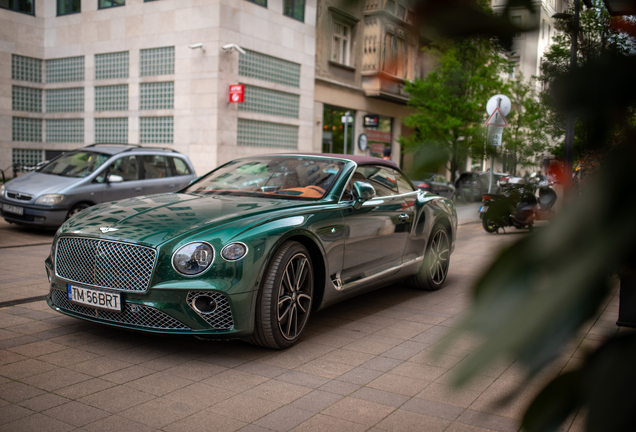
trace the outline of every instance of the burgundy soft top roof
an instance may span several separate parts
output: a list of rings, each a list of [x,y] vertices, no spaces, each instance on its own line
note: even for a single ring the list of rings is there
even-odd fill
[[[308,156],[314,156],[348,160],[352,161],[359,165],[381,165],[389,167],[394,169],[399,167],[394,162],[389,160],[385,160],[381,158],[367,156],[353,155],[337,154],[323,153],[282,153],[279,155]]]

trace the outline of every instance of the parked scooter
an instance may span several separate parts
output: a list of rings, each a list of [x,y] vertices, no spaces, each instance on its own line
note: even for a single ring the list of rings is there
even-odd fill
[[[554,214],[553,207],[557,200],[557,195],[551,186],[548,180],[543,180],[538,183],[538,191],[539,195],[538,202],[538,207],[536,211],[536,219],[541,220],[546,220],[551,219]]]
[[[483,194],[483,204],[480,208],[480,219],[485,230],[490,233],[498,232],[499,228],[504,228],[509,226],[513,226],[519,229],[526,227],[532,232],[535,216],[535,210],[538,205],[538,201],[533,192],[533,188],[527,184],[526,180],[520,177],[501,178],[499,184],[503,190],[501,194]]]

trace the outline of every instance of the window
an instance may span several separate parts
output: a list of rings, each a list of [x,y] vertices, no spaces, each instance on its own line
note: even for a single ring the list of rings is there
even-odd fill
[[[239,118],[238,122],[237,145],[243,146],[266,147],[298,149],[298,126],[289,125],[258,121]]]
[[[57,14],[58,16],[70,14],[77,13],[81,12],[81,0],[57,0]]]
[[[80,81],[84,81],[84,56],[79,56],[77,57],[73,57],[47,60],[45,61],[46,77],[46,83],[52,83],[63,82]]]
[[[138,180],[138,165],[137,156],[124,156],[114,161],[111,167],[110,166],[109,174],[120,176],[122,177],[124,181],[131,181]]]
[[[17,111],[38,112],[42,112],[42,90],[24,87],[12,86],[12,109]]]
[[[284,15],[285,15],[298,20],[304,22],[305,4],[305,0],[283,0],[283,11]]]
[[[377,166],[364,166],[357,168],[351,180],[352,182],[359,181],[365,181],[371,184],[376,191],[376,196],[380,197],[385,196],[397,195],[398,193],[397,183],[393,172],[394,171],[388,168]]]
[[[152,179],[161,178],[172,177],[172,174],[168,160],[167,156],[157,155],[144,155],[142,157],[144,169],[144,179]]]
[[[65,88],[61,89],[53,89],[45,91],[46,99],[46,112],[50,113],[57,112],[80,112],[84,111],[84,88]]]
[[[267,7],[267,0],[246,0],[248,1],[256,4],[262,6]]]
[[[125,0],[99,0],[98,7],[99,5],[99,9],[101,9],[125,5]]]
[[[128,143],[128,118],[95,118],[95,143]]]
[[[95,87],[95,111],[123,111],[128,110],[128,84],[123,85],[103,86]]]
[[[173,163],[174,168],[176,176],[189,175],[191,174],[191,170],[183,160],[179,158],[170,157],[170,158]]]
[[[173,143],[173,117],[140,117],[140,143],[154,143],[169,144]]]
[[[44,160],[42,150],[26,149],[12,149],[12,163],[17,164],[23,166],[35,166]]]
[[[140,110],[172,109],[174,105],[174,82],[160,82],[156,83],[141,83],[140,88]]]
[[[406,178],[398,172],[394,170],[399,192],[401,194],[412,192],[416,190]],[[444,177],[438,176],[439,177],[441,182],[446,183],[446,179]]]
[[[347,25],[335,21],[333,22],[332,47],[332,51],[331,60],[344,65],[350,65],[350,51],[351,27]]]
[[[290,86],[295,87],[299,87],[300,79],[300,64],[295,63],[273,57],[253,51],[246,50],[246,55],[239,55],[239,75]]]
[[[7,9],[28,14],[35,15],[34,10],[34,0],[0,0],[0,8]]]
[[[46,142],[61,143],[84,143],[84,119],[48,119],[45,121],[46,129]]]
[[[28,57],[25,57],[13,54],[12,57],[12,79],[33,82],[42,82],[42,60]]]
[[[163,48],[145,49],[140,50],[140,76],[144,76],[167,75],[174,74],[174,47],[161,47]]]
[[[129,52],[121,52],[101,54],[95,54],[95,80],[105,79],[124,78],[128,78],[129,74]]]
[[[238,110],[243,111],[256,112],[266,114],[295,118],[299,118],[299,96],[274,90],[247,85],[245,85],[245,102],[238,105]]]
[[[12,141],[38,142],[42,142],[42,119],[12,117]]]

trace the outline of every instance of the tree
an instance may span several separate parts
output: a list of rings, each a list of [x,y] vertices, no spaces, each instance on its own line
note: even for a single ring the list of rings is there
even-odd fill
[[[507,119],[509,125],[508,130],[504,135],[504,147],[511,157],[512,174],[517,174],[516,170],[517,166],[528,167],[536,164],[537,155],[543,154],[549,146],[548,136],[545,130],[545,111],[538,97],[535,80],[527,82],[521,72],[509,84],[507,92],[511,101],[512,107]]]
[[[572,35],[576,33],[578,42],[577,59],[577,66],[581,67],[609,56],[626,56],[635,49],[634,45],[628,34],[620,30],[620,26],[615,25],[625,20],[611,17],[605,7],[602,0],[591,0],[595,8],[585,9],[581,11],[578,31],[574,29],[572,20],[557,20],[555,25],[557,32],[550,47],[546,52],[541,67],[541,74],[539,78],[545,90],[540,94],[547,116],[546,129],[554,139],[562,139],[565,134],[565,118],[560,105],[561,96],[559,86],[555,85],[555,81],[569,73]],[[600,124],[589,122],[579,116],[575,128],[575,153],[578,157],[582,152],[598,150],[599,147],[607,145],[608,134],[605,129],[606,121]],[[556,149],[556,155],[562,154],[562,143]],[[568,12],[574,14],[573,5]]]
[[[416,112],[404,119],[404,124],[416,131],[408,137],[401,140],[405,150],[415,153],[422,163],[446,163],[453,176],[461,161],[467,156],[472,145],[477,143],[483,150],[483,127],[486,101],[505,87],[501,77],[508,64],[503,56],[501,47],[492,39],[477,36],[464,39],[448,39],[438,41],[425,51],[437,60],[437,68],[423,79],[418,79],[406,85],[405,90],[411,95],[409,105],[415,108]]]

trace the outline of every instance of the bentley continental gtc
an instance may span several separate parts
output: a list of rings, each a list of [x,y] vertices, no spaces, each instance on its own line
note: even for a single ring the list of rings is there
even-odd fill
[[[298,341],[312,312],[347,298],[402,280],[418,289],[436,290],[442,287],[447,276],[457,228],[457,215],[452,201],[417,189],[392,162],[370,157],[339,155],[287,154],[243,158],[226,163],[176,193],[142,196],[93,206],[70,218],[58,231],[45,264],[51,287],[47,302],[55,310],[71,316],[116,327],[167,334],[191,335],[212,339],[244,339],[265,347],[282,350]]]

